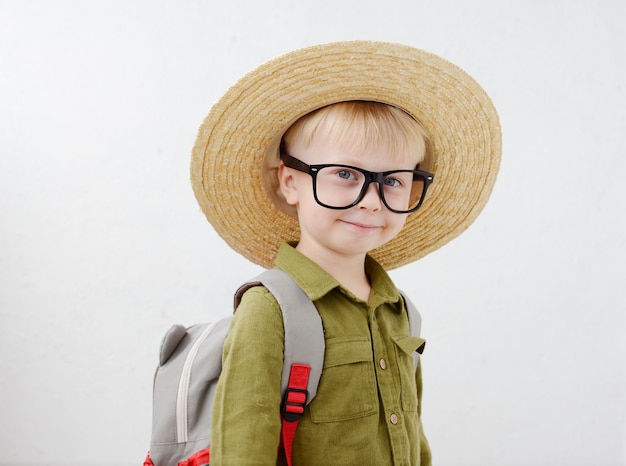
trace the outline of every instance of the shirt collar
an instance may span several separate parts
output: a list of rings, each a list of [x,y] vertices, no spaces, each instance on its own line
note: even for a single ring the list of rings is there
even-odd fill
[[[275,266],[288,273],[313,302],[317,300],[336,288],[341,288],[341,284],[316,263],[295,249],[295,243],[283,243],[280,247],[275,262]],[[370,256],[366,256],[365,266],[366,273],[372,285],[372,290],[368,305],[377,306],[384,303],[399,303],[401,298],[398,290],[387,273],[379,263]],[[400,312],[402,307],[397,305],[393,307]]]
[[[394,307],[400,313],[403,307],[399,305],[401,300],[401,296],[399,291],[383,267],[372,257],[368,255],[366,258],[365,267],[366,273],[370,280],[371,286],[371,292],[368,305],[373,306],[377,306],[386,303],[399,304]]]

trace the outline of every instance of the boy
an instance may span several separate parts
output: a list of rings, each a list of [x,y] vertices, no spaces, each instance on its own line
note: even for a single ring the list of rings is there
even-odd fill
[[[201,129],[194,151],[192,174],[196,194],[209,220],[235,249],[264,266],[273,265],[286,271],[312,299],[323,321],[326,345],[323,370],[317,394],[301,418],[293,445],[293,465],[431,465],[431,455],[421,424],[421,366],[415,370],[412,353],[423,350],[424,341],[410,334],[403,299],[382,266],[392,268],[417,259],[458,235],[471,223],[486,201],[494,182],[500,154],[500,134],[497,116],[486,94],[468,75],[444,60],[409,47],[371,42],[349,42],[323,45],[297,51],[268,63],[240,80],[212,110]],[[214,404],[211,455],[211,465],[285,465],[284,453],[279,450],[281,422],[279,414],[284,332],[279,304],[267,290],[259,286],[246,292],[235,315],[224,349],[223,366]]]

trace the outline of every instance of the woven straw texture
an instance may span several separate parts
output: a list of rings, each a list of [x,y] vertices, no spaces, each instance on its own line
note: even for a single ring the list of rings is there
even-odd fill
[[[265,63],[236,82],[212,108],[200,128],[192,153],[191,177],[195,195],[206,217],[221,237],[235,250],[253,262],[267,268],[271,267],[281,241],[299,239],[298,224],[275,194],[270,179],[280,137],[295,120],[313,110],[336,102],[352,100],[370,100],[394,105],[408,112],[422,124],[431,139],[432,155],[420,167],[435,174],[435,179],[421,208],[409,216],[399,236],[371,253],[385,268],[392,269],[419,259],[450,241],[468,228],[485,206],[496,179],[501,155],[501,134],[498,116],[491,101],[483,89],[463,70],[438,56],[412,47],[384,42],[351,41],[318,45],[294,51]]]

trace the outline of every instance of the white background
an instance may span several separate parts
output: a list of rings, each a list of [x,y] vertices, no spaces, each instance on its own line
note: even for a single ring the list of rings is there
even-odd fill
[[[174,322],[190,324],[230,313],[232,290],[260,270],[229,249],[202,216],[189,185],[189,158],[197,129],[210,107],[237,78],[268,59],[299,47],[332,40],[371,39],[406,43],[438,54],[468,70],[490,94],[502,118],[504,152],[499,178],[486,210],[465,234],[424,259],[391,273],[422,310],[427,348],[424,358],[424,420],[437,466],[626,465],[626,281],[625,96],[626,18],[624,1],[596,0],[477,1],[359,0],[170,1],[160,0],[0,1],[0,465],[139,465],[149,445],[152,377],[162,333]]]

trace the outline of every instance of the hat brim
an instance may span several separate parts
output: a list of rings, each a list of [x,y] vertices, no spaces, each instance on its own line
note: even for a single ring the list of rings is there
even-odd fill
[[[431,152],[426,168],[436,177],[421,208],[408,216],[405,226],[395,238],[370,253],[388,270],[417,260],[447,243],[468,228],[485,206],[496,179],[501,155],[501,131],[497,113],[489,97],[473,78],[457,66],[436,55],[405,45],[367,41],[349,41],[319,45],[297,50],[267,62],[246,75],[233,85],[211,109],[201,126],[192,153],[191,178],[195,195],[206,217],[221,237],[235,250],[253,262],[267,268],[272,266],[278,248],[283,241],[297,241],[300,235],[297,220],[278,207],[280,200],[263,179],[263,167],[271,169],[281,137],[291,124],[303,115],[332,103],[355,100],[376,101],[401,108],[422,124],[430,138]]]

